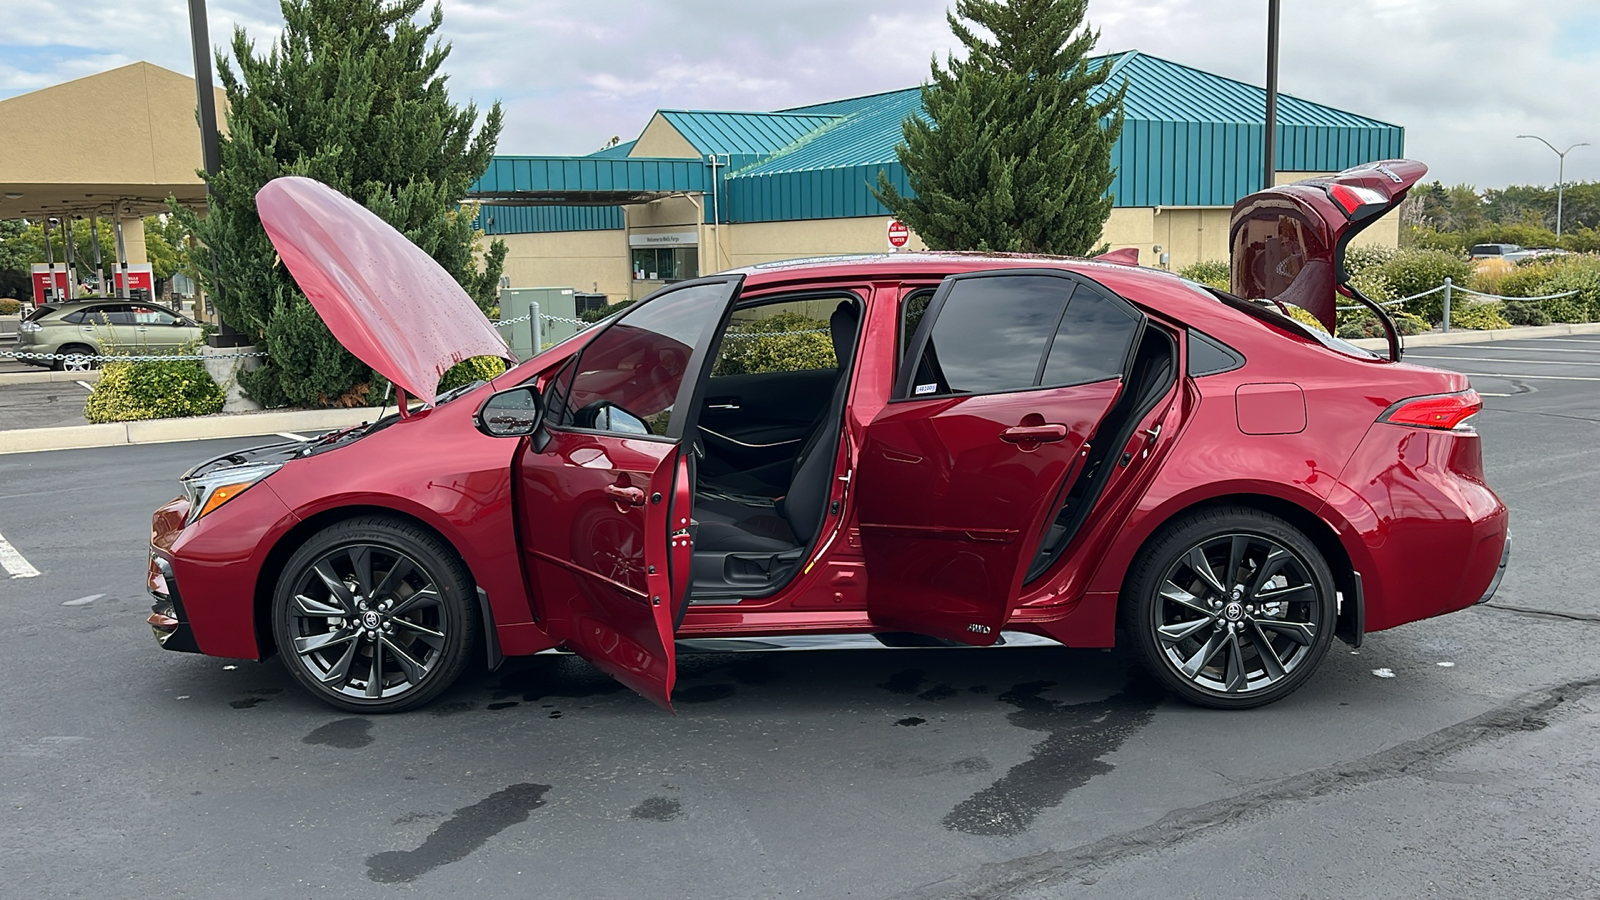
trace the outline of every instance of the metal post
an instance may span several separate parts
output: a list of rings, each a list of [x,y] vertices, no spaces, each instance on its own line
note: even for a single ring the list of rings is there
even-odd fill
[[[1268,26],[1265,127],[1264,132],[1263,189],[1272,187],[1276,179],[1276,128],[1278,96],[1279,40],[1280,0],[1268,0]]]
[[[1444,280],[1443,289],[1443,312],[1442,327],[1444,332],[1448,333],[1450,330],[1453,283],[1451,276],[1446,276]]]
[[[117,255],[117,272],[119,284],[117,286],[117,296],[122,299],[128,299],[129,293],[128,263],[121,216],[116,216],[114,226],[115,239]]]
[[[73,217],[69,214],[65,217],[63,229],[64,253],[66,265],[68,286],[68,299],[75,297],[78,281],[76,269],[76,263],[75,242],[73,232]]]
[[[542,350],[542,319],[538,302],[530,302],[530,321],[532,340],[531,355],[538,355]]]
[[[51,235],[51,218],[45,217],[42,222],[45,241],[45,248],[47,259],[47,279],[43,302],[48,302],[53,299],[52,295],[55,289],[54,268],[54,256]]]
[[[1562,234],[1563,202],[1564,186],[1564,162],[1565,154],[1560,154],[1558,166],[1558,203],[1556,229],[1556,236],[1559,238]]]
[[[205,0],[188,0],[191,40],[197,95],[197,106],[202,146],[203,167],[209,177],[207,183],[208,203],[213,194],[211,185],[220,170],[220,153],[214,94],[211,55]],[[208,346],[220,348],[244,346],[249,340],[222,319],[219,308],[217,312],[218,330],[208,340]],[[212,284],[214,296],[208,299],[212,305],[222,294],[221,284]]]
[[[98,238],[98,214],[90,216],[93,252],[96,276],[96,293],[105,296],[104,271],[102,259],[102,250]]]

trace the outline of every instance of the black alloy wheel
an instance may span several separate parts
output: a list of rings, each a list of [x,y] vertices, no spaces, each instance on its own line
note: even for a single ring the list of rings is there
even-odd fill
[[[1338,601],[1332,573],[1317,547],[1291,524],[1262,511],[1246,508],[1218,508],[1195,513],[1166,526],[1144,550],[1131,571],[1122,603],[1123,625],[1134,641],[1145,664],[1164,684],[1187,701],[1212,708],[1233,709],[1256,707],[1276,701],[1302,686],[1325,655],[1334,635]]]
[[[461,560],[434,535],[414,525],[386,518],[360,518],[337,523],[316,534],[296,551],[281,573],[273,603],[273,622],[278,648],[291,675],[314,696],[342,710],[367,713],[398,712],[430,701],[457,679],[469,660],[479,627],[473,584]]]

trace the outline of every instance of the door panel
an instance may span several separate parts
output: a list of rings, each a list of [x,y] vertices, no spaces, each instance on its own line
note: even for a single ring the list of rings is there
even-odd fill
[[[891,404],[868,427],[857,478],[863,550],[868,566],[868,609],[874,624],[980,645],[993,644],[1008,617],[1060,486],[1079,464],[1086,440],[1120,393],[1120,379],[1071,387]]]
[[[683,435],[693,432],[713,341],[742,283],[742,275],[689,282],[647,299],[595,336],[548,393],[543,440],[525,439],[516,472],[519,531],[543,628],[578,654],[654,702],[668,708],[675,679],[674,634],[678,611],[686,600],[689,541],[685,523],[673,523],[673,514],[686,519],[693,500],[689,466],[682,458]]]
[[[669,558],[669,504],[651,501],[652,496],[672,497],[679,453],[676,443],[557,430],[541,453],[527,443],[522,454],[519,501],[525,552],[530,562],[544,627],[580,655],[637,692],[668,708],[674,676],[672,588],[666,563]]]

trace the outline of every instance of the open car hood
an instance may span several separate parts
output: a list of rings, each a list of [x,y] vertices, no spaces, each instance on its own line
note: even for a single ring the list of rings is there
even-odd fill
[[[1404,200],[1410,188],[1426,174],[1427,166],[1414,160],[1395,159],[1361,165],[1335,174],[1269,188],[1241,199],[1232,210],[1230,226],[1230,280],[1232,293],[1242,298],[1275,300],[1304,308],[1333,333],[1340,290],[1348,280],[1343,260],[1350,240]]]
[[[399,232],[363,206],[322,183],[303,177],[280,177],[266,184],[255,197],[264,228],[285,265],[334,335],[346,349],[409,394],[431,405],[435,400],[438,380],[452,365],[474,356],[494,356],[516,361],[491,323],[455,280],[439,264]]]

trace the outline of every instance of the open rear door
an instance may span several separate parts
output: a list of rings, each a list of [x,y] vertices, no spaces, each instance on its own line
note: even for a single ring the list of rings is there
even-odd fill
[[[703,386],[713,340],[725,321],[744,276],[730,276],[692,281],[644,302],[599,333],[563,371],[547,393],[545,432],[536,439],[526,439],[515,473],[520,537],[542,626],[579,655],[649,699],[669,709],[675,677],[674,631],[687,598],[692,487],[683,434],[692,433],[696,394]]]
[[[867,571],[867,608],[874,625],[979,645],[994,644],[1022,592],[1026,572],[1036,556],[1057,501],[1080,474],[1094,435],[1121,391],[1145,318],[1135,308],[1096,285],[1069,273],[1032,269],[974,273],[947,278],[932,300],[912,340],[891,400],[867,427],[855,481]]]
[[[1317,318],[1331,332],[1335,330],[1338,299],[1340,293],[1371,305],[1393,333],[1387,314],[1351,288],[1343,260],[1350,240],[1403,201],[1410,188],[1428,172],[1424,164],[1410,160],[1389,160],[1356,167],[1336,174],[1273,187],[1245,197],[1234,206],[1230,226],[1231,292],[1244,299],[1272,300],[1301,307]]]

